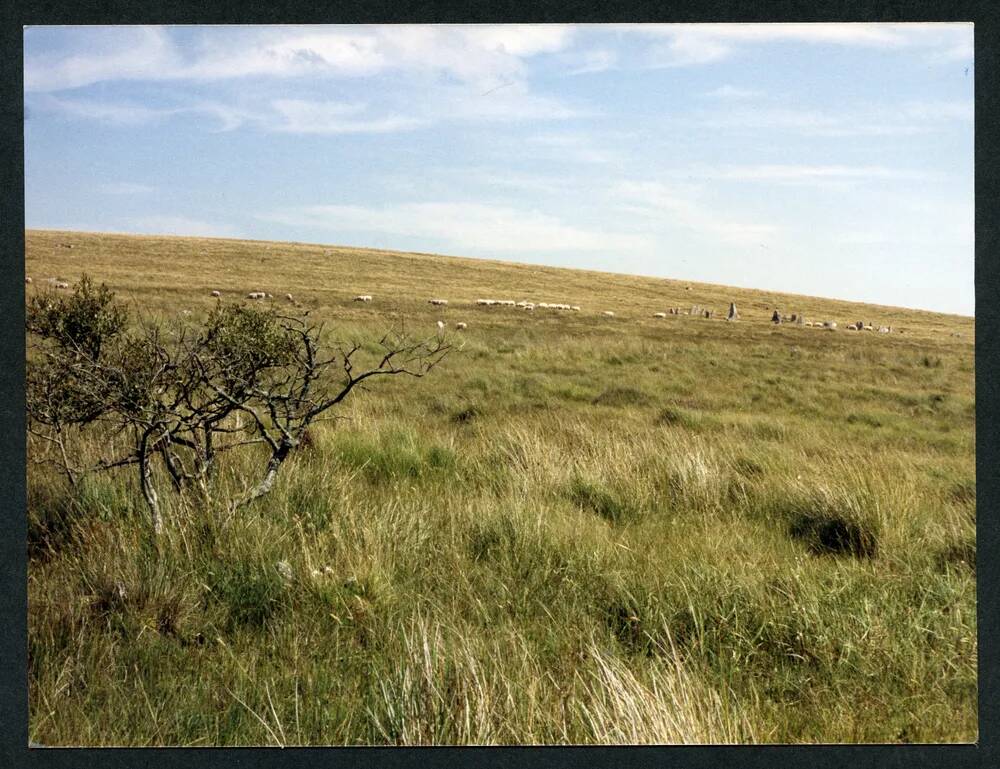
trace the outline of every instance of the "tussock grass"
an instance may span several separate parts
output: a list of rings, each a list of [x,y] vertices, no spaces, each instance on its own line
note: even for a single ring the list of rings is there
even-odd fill
[[[379,382],[311,432],[309,448],[290,459],[271,496],[230,518],[220,503],[255,457],[228,458],[208,507],[166,497],[166,529],[153,543],[141,497],[127,473],[94,478],[75,494],[43,465],[29,466],[29,679],[31,740],[52,745],[156,745],[515,744],[970,741],[977,735],[975,398],[971,319],[700,285],[457,259],[293,244],[28,232],[27,267],[35,290],[48,274],[74,279],[85,270],[155,316],[210,309],[209,290],[290,292],[328,326],[328,338],[372,342],[391,324],[436,332],[436,320],[469,322],[460,349],[427,379]],[[773,305],[821,318],[868,318],[904,329],[902,335],[849,334],[767,324]],[[579,303],[582,313],[524,313],[462,304],[484,295]],[[732,299],[745,318],[736,324],[683,316],[654,322],[651,313],[677,304],[724,308]],[[432,309],[418,287],[430,284],[453,303]],[[350,301],[357,292],[376,296],[370,305]],[[618,313],[611,323],[595,314],[606,307]]]

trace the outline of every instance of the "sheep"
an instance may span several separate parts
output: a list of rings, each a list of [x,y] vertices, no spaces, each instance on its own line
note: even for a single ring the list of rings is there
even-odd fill
[[[509,306],[511,307],[516,306],[516,302],[513,300],[501,300],[500,299],[499,304],[503,306]]]
[[[577,312],[581,311],[581,307],[576,305],[572,305],[570,309]]]
[[[467,328],[467,323],[463,322],[460,322],[456,323],[456,329],[461,330],[463,330]]]
[[[495,300],[489,299],[477,299],[477,304],[485,306],[491,306],[495,304]]]
[[[211,296],[212,297],[217,298],[221,297],[221,291],[217,290],[212,290],[210,294]]]
[[[439,330],[439,332],[444,330],[443,329],[445,328],[445,324],[443,321],[439,320],[437,322],[437,327]]]
[[[30,276],[26,276],[25,278],[25,282],[26,284],[30,284],[32,283],[32,279]]]
[[[823,321],[823,328],[830,330],[836,330],[837,326],[836,321]]]
[[[56,281],[54,284],[55,288],[60,289],[69,289],[69,283],[64,281]]]
[[[269,293],[266,293],[265,297],[268,299],[273,299],[273,295]]]
[[[845,327],[847,331],[857,331],[857,329],[853,324],[849,324]]]
[[[663,312],[657,312],[653,314],[654,319],[655,318],[666,318],[667,314]]]
[[[891,326],[881,326],[877,329],[879,333],[891,333]]]
[[[539,302],[536,306],[540,308],[549,308],[551,304],[544,302]]]
[[[290,293],[286,293],[285,297],[286,301],[290,302],[294,302],[294,299],[292,294]]]
[[[704,309],[704,318],[708,319],[712,319],[714,316],[714,310],[710,310],[706,309],[705,311]]]
[[[252,299],[264,299],[266,296],[265,292],[254,291],[247,294],[247,298]]]
[[[444,306],[448,305],[448,300],[444,299],[429,299],[429,303],[436,306]]]
[[[615,312],[608,310],[602,311],[602,315],[606,317],[615,317]]]
[[[867,326],[863,326],[862,330],[872,332],[870,331],[874,331],[874,330],[873,326],[869,325],[865,325]]]
[[[372,302],[372,295],[359,295],[354,297],[354,301],[359,302]]]

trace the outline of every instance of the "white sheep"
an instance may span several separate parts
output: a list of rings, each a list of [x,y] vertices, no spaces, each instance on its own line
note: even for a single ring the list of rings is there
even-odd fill
[[[512,306],[510,307],[516,306],[516,302],[513,300],[501,300],[500,299],[499,304],[503,306]]]
[[[212,298],[213,297],[216,298],[221,297],[221,292],[218,290],[212,290],[210,294]]]
[[[26,276],[25,278],[25,282],[26,284],[30,284],[32,283],[32,279],[30,276]]]
[[[354,298],[354,301],[367,302],[372,302],[372,295],[359,295]]]
[[[439,332],[444,330],[443,329],[445,328],[445,324],[443,321],[439,320],[437,322],[437,326],[439,330]]]
[[[606,310],[602,312],[602,315],[606,317],[615,317],[615,312],[607,310]]]
[[[653,314],[653,317],[658,318],[666,318],[667,314],[663,312],[657,312]]]
[[[54,285],[58,289],[69,289],[69,283],[64,281],[56,281]]]
[[[570,309],[577,312],[581,311],[581,307],[576,305],[572,305]]]
[[[463,330],[467,328],[467,323],[463,322],[458,322],[455,327],[459,330]]]
[[[448,304],[448,300],[444,299],[430,299],[429,302],[430,304],[438,306],[445,306]]]
[[[286,293],[285,298],[288,302],[294,302],[294,299],[292,294],[290,293]]]
[[[478,299],[477,302],[478,305],[489,306],[495,305],[496,301],[491,299]]]
[[[543,302],[539,302],[536,306],[540,308],[549,308],[551,304]]]

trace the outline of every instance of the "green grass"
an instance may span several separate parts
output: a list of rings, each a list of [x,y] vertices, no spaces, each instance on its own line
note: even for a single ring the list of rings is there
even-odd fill
[[[100,476],[72,495],[60,478],[33,464],[29,474],[29,652],[30,738],[51,745],[461,744],[667,742],[969,742],[977,738],[975,399],[972,319],[697,284],[432,256],[289,244],[31,231],[25,260],[34,292],[49,275],[74,280],[85,271],[152,315],[201,317],[212,307],[211,288],[236,298],[254,289],[291,294],[337,337],[370,342],[392,325],[430,334],[442,318],[458,350],[426,379],[384,381],[348,400],[335,421],[313,429],[309,446],[289,461],[273,493],[235,517],[169,501],[165,534],[152,542],[141,497],[128,475]],[[817,319],[868,319],[904,332],[887,335],[770,325],[770,308]],[[521,311],[474,305],[479,296],[573,302],[583,312]],[[722,310],[735,299],[745,320],[737,323],[651,313],[691,303]],[[452,300],[446,309],[426,304],[432,293]],[[376,296],[370,305],[350,301],[359,292]]]

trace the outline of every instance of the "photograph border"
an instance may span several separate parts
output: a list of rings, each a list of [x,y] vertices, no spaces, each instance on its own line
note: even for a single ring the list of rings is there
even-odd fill
[[[2,160],[0,164],[0,227],[4,245],[0,302],[6,322],[0,330],[0,380],[3,396],[0,421],[0,495],[7,515],[0,539],[0,609],[4,620],[0,643],[0,764],[14,767],[139,766],[314,766],[318,763],[357,766],[611,766],[652,767],[666,764],[689,767],[803,765],[818,769],[837,766],[1000,766],[997,742],[1000,688],[996,643],[1000,635],[1000,598],[997,587],[1000,528],[996,520],[1000,497],[997,407],[1000,384],[1000,267],[997,214],[1000,204],[998,40],[1000,29],[996,7],[984,2],[784,2],[749,4],[733,2],[524,2],[505,0],[494,2],[367,2],[351,0],[330,5],[279,0],[267,3],[220,2],[210,5],[189,0],[127,2],[8,0],[3,5],[3,55],[0,61]],[[977,549],[988,557],[978,559],[979,742],[973,745],[833,745],[516,747],[354,748],[28,748],[27,586],[24,376],[24,223],[23,26],[38,25],[103,24],[199,24],[724,22],[841,22],[970,21],[975,23],[975,215]]]

